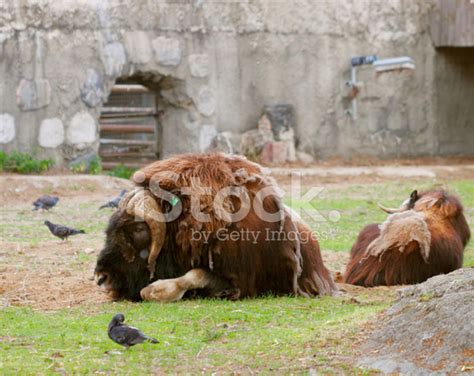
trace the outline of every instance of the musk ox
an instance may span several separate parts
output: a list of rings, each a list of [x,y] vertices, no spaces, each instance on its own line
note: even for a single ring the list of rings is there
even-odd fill
[[[236,299],[264,294],[308,296],[331,294],[337,290],[330,273],[324,266],[318,243],[307,225],[282,204],[276,185],[263,171],[260,166],[241,157],[221,154],[180,155],[153,163],[134,174],[136,189],[126,195],[111,218],[107,229],[105,246],[98,258],[95,271],[97,283],[105,288],[115,299],[170,301],[178,300],[185,296],[203,296]]]
[[[372,224],[367,225],[360,233],[351,251],[351,257],[346,269],[344,278],[346,283],[365,286],[409,284],[420,283],[433,276],[440,274],[445,274],[462,267],[464,249],[470,238],[470,230],[463,213],[463,207],[457,198],[443,190],[432,190],[420,194],[416,191],[397,209],[391,209],[379,206],[390,215],[382,225]]]

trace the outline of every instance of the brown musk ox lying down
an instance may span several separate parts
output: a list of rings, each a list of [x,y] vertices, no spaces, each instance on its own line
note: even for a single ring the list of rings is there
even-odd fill
[[[390,215],[382,225],[374,224],[367,225],[360,233],[351,251],[351,257],[346,269],[344,278],[346,283],[365,286],[411,284],[420,283],[435,275],[448,273],[462,267],[464,249],[470,238],[470,231],[459,199],[443,190],[432,190],[419,194],[415,190],[399,209],[390,209],[379,206]]]
[[[217,154],[181,155],[152,163],[134,174],[136,189],[125,196],[116,212],[112,215],[107,229],[105,246],[98,258],[95,271],[97,283],[105,288],[115,299],[172,301],[191,296],[219,297],[237,299],[265,294],[306,296],[329,295],[335,292],[336,288],[330,273],[324,266],[318,243],[308,227],[282,204],[276,185],[262,170],[260,166],[241,157]]]

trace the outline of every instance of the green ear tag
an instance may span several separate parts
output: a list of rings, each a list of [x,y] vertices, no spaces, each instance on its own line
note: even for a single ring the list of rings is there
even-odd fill
[[[171,205],[174,206],[179,202],[179,200],[175,195],[170,201]]]

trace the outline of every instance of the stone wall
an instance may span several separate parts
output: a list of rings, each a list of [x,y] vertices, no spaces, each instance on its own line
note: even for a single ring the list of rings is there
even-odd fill
[[[284,102],[292,104],[295,112],[297,148],[321,157],[362,155],[395,156],[474,153],[460,131],[472,134],[474,109],[467,100],[472,93],[472,76],[467,67],[474,61],[472,51],[454,57],[465,61],[459,65],[433,48],[429,33],[430,2],[405,0],[316,1],[226,0],[93,1],[89,0],[14,0],[0,4],[0,149],[36,150],[42,156],[54,157],[59,163],[98,149],[98,119],[102,103],[106,101],[116,79],[132,78],[151,87],[158,93],[161,110],[162,154],[205,150],[219,131],[240,133],[255,127],[265,105]],[[377,54],[380,58],[409,55],[417,62],[413,73],[389,73],[376,77],[370,68],[360,68],[358,78],[363,84],[358,100],[359,115],[356,121],[345,113],[349,105],[345,83],[349,76],[349,58],[363,54]],[[459,99],[465,96],[464,102],[449,96],[454,91]]]

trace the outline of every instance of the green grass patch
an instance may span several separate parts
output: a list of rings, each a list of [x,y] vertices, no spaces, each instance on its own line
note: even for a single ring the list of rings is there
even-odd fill
[[[300,370],[308,367],[346,371],[352,367],[333,354],[343,357],[351,353],[354,338],[361,324],[383,309],[387,304],[365,305],[355,304],[339,298],[306,299],[302,298],[275,298],[270,297],[236,302],[205,300],[185,301],[173,304],[141,303],[112,303],[101,306],[97,313],[80,308],[55,312],[39,312],[24,308],[8,308],[0,311],[0,368],[5,373],[38,374],[64,372],[69,373],[123,373],[140,374],[154,372],[230,372],[236,370],[246,372],[250,370],[283,371]],[[146,344],[134,347],[127,351],[109,340],[106,332],[107,324],[116,312],[124,312],[127,323],[141,328],[144,332],[162,341],[158,345]]]
[[[14,151],[10,153],[7,153],[3,151],[0,151],[0,171],[13,172],[22,174],[41,173],[46,171],[50,169],[54,164],[53,160],[49,159],[40,159],[36,158],[35,153],[31,154],[27,153],[22,153],[18,151]]]
[[[108,175],[125,179],[130,179],[130,178],[137,169],[125,166],[126,165],[120,164],[115,167],[106,173]]]

